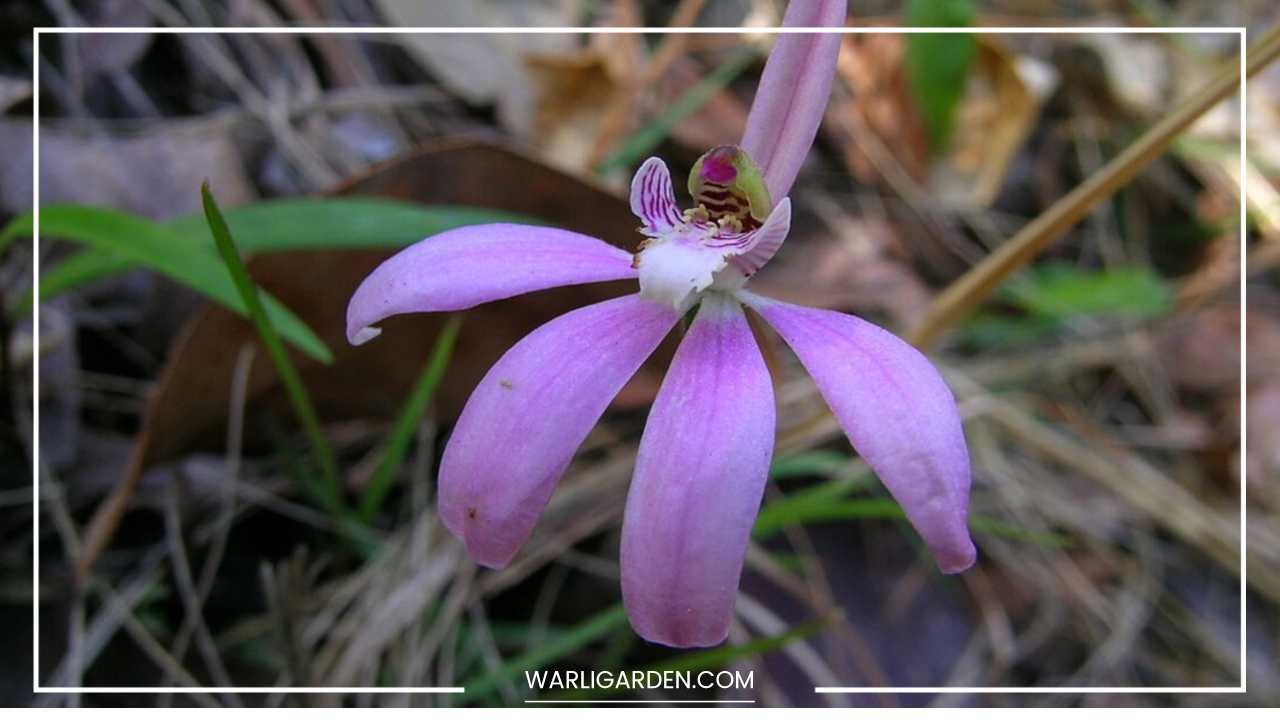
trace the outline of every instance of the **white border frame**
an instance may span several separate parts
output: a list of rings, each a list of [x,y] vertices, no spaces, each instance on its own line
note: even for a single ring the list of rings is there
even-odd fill
[[[544,34],[742,34],[761,33],[918,34],[922,33],[1010,35],[1025,34],[1126,34],[1141,35],[1232,34],[1238,37],[1240,74],[1239,152],[1240,194],[1239,222],[1241,271],[1240,276],[1240,489],[1240,682],[1238,686],[1170,687],[991,687],[910,686],[900,687],[858,686],[814,687],[815,694],[962,694],[1208,694],[1247,693],[1247,414],[1246,410],[1247,328],[1246,268],[1247,204],[1247,28],[1243,27],[995,27],[986,26],[957,28],[857,27],[830,28],[728,27],[706,28],[558,27],[540,28],[492,27],[425,28],[421,27],[91,27],[37,27],[32,30],[33,148],[33,247],[39,248],[40,93],[39,72],[41,34],[269,34],[273,35]],[[464,694],[465,687],[127,687],[105,686],[60,687],[40,685],[39,650],[40,629],[39,468],[39,352],[33,356],[34,383],[32,424],[33,472],[33,693],[82,694],[170,693],[175,694],[233,693],[240,694]],[[33,313],[39,317],[39,252],[33,252]],[[39,321],[33,322],[33,346],[39,348]]]

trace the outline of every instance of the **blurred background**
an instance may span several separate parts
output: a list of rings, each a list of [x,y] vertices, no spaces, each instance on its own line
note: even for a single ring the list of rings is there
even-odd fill
[[[1161,156],[929,348],[958,396],[974,466],[972,521],[980,562],[963,576],[941,576],[879,482],[853,452],[793,355],[764,330],[779,406],[779,441],[728,644],[708,651],[675,651],[638,640],[621,614],[617,532],[638,438],[675,340],[642,368],[586,442],[516,562],[498,573],[473,566],[434,515],[435,462],[468,391],[506,347],[552,316],[627,290],[612,284],[541,292],[467,311],[455,339],[444,317],[398,317],[378,340],[354,350],[342,339],[345,303],[361,277],[396,248],[452,226],[518,217],[590,233],[629,249],[639,240],[623,194],[634,168],[656,153],[682,178],[705,148],[738,140],[771,37],[749,28],[779,24],[783,3],[765,0],[562,0],[425,3],[402,0],[49,0],[0,3],[0,257],[4,310],[0,315],[0,632],[0,703],[48,705],[498,705],[560,696],[530,694],[525,669],[730,669],[754,672],[754,691],[723,694],[768,705],[1121,705],[1274,704],[1280,697],[1280,496],[1277,492],[1280,358],[1280,71],[1271,68],[1250,82],[1246,176],[1239,169],[1240,98],[1218,104]],[[792,194],[796,216],[787,246],[754,283],[766,295],[856,313],[903,334],[921,321],[941,291],[1240,57],[1235,34],[846,35],[828,115]],[[850,24],[870,29],[900,26],[1247,26],[1253,39],[1280,20],[1275,4],[1144,0],[917,0],[907,3],[854,1]],[[272,313],[314,406],[347,511],[337,511],[315,487],[326,471],[242,308],[198,211],[205,178],[222,206],[256,283],[280,304]],[[36,53],[31,26],[740,26],[744,35],[42,35]],[[232,694],[31,695],[32,574],[39,579],[38,675],[43,686],[466,685],[462,696]],[[1242,603],[1247,604],[1248,695],[815,695],[814,686],[1238,686]],[[39,68],[41,236],[31,244],[33,69]],[[1248,469],[1247,596],[1240,598],[1241,484]],[[1241,281],[1248,293],[1248,384],[1241,394]],[[32,507],[33,397],[39,405],[39,508]],[[565,699],[664,699],[663,693],[593,692]],[[1246,177],[1248,275],[1242,278],[1240,201]],[[39,260],[39,343],[32,329],[32,277]]]

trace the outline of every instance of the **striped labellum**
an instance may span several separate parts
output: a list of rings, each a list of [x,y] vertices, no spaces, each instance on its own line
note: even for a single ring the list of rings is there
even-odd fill
[[[726,229],[738,232],[754,230],[764,223],[773,208],[769,192],[760,169],[745,151],[735,145],[722,145],[710,150],[700,157],[691,170],[688,183],[689,191],[694,200],[695,207],[690,212],[691,216],[706,215],[702,219],[717,223]]]

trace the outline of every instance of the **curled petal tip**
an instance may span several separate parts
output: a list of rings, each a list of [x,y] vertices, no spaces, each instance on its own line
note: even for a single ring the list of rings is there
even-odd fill
[[[945,574],[959,574],[971,568],[976,562],[976,549],[966,533],[962,541],[955,546],[945,549],[936,548],[931,549],[937,560],[940,571]]]
[[[468,557],[476,564],[495,571],[504,569],[510,562],[513,556],[509,556],[499,559],[493,558],[489,558],[475,554],[468,548]]]
[[[354,346],[359,346],[375,338],[381,334],[381,329],[374,327],[364,327],[352,330],[349,330],[347,335],[349,343]]]
[[[480,503],[463,501],[443,502],[443,496],[440,505],[440,515],[445,526],[464,546],[470,559],[477,564],[490,569],[499,570],[507,566],[523,543],[524,536],[513,541],[495,532],[481,516]]]
[[[475,543],[464,542],[469,558],[476,564],[492,570],[500,570],[509,565],[518,547],[514,548],[509,552],[491,553],[488,548],[479,546]]]
[[[467,533],[468,540],[464,541],[469,556],[473,562],[484,567],[495,570],[501,570],[509,564],[521,545],[513,545],[499,546],[476,537],[477,533]]]
[[[631,254],[590,236],[552,228],[502,223],[459,227],[424,239],[387,259],[365,278],[350,299],[347,310],[347,338],[354,346],[369,340],[378,332],[372,326],[388,317],[404,313],[453,311],[546,288],[636,277]]]
[[[481,518],[481,503],[451,501],[446,503],[442,497],[440,512],[446,527],[464,546],[470,559],[477,564],[490,569],[499,570],[507,566],[531,533],[537,518],[537,512],[533,513],[532,518],[519,520],[487,518]]]

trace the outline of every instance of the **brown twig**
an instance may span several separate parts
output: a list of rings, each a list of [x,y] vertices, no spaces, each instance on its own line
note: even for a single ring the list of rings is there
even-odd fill
[[[186,613],[184,624],[192,626],[197,647],[208,671],[218,685],[229,687],[234,685],[224,665],[203,617],[203,603],[198,594],[183,539],[178,495],[179,483],[171,483],[168,488],[163,506],[165,528],[170,550],[169,554],[176,588]],[[224,697],[230,705],[240,708],[241,704],[235,695],[228,694]],[[182,658],[177,656],[176,661],[180,663]]]
[[[938,296],[925,319],[907,333],[908,340],[920,348],[928,348],[948,329],[997,289],[1006,278],[1025,265],[1085,216],[1100,202],[1109,197],[1159,157],[1175,139],[1210,109],[1239,90],[1245,79],[1240,77],[1238,63],[1231,61],[1203,88],[1186,99],[1170,114],[1151,128],[1122,153],[1027,225],[1006,243],[954,282]],[[1270,29],[1248,52],[1245,76],[1251,77],[1280,56],[1280,30],[1280,26]]]
[[[249,375],[253,362],[256,346],[247,344],[241,347],[233,375],[227,437],[226,470],[222,484],[221,508],[216,522],[213,542],[201,571],[201,576],[195,586],[193,601],[198,612],[189,615],[180,628],[171,646],[173,655],[181,661],[185,656],[187,648],[199,625],[203,625],[202,608],[210,593],[225,553],[235,513],[235,486],[239,473]],[[171,697],[165,696],[162,700],[166,704]],[[170,679],[166,678],[161,684],[168,684]]]

